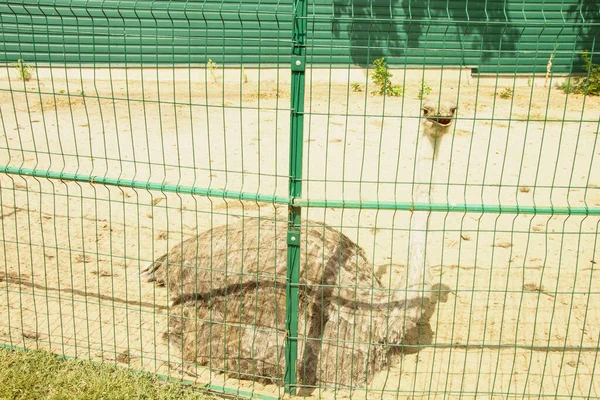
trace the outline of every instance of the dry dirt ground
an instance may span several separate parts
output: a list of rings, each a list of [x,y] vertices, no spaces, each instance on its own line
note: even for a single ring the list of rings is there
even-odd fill
[[[595,216],[433,212],[427,248],[434,277],[445,291],[436,305],[429,310],[419,332],[412,332],[388,369],[381,372],[370,387],[353,395],[372,398],[441,397],[596,397],[600,396],[599,348],[600,333],[599,218]],[[183,365],[160,338],[168,325],[167,290],[141,281],[134,272],[184,238],[242,215],[286,218],[286,206],[90,183],[2,174],[0,178],[0,342],[7,345],[44,349],[248,392],[273,396],[283,395],[282,387],[235,380],[195,365]],[[197,80],[188,70],[148,71],[100,77],[71,74],[67,80],[61,70],[42,73],[26,84],[6,72],[0,76],[0,164],[18,168],[158,183],[280,196],[287,196],[290,105],[287,71],[261,78],[255,73],[229,80],[218,74]],[[498,83],[493,79],[460,79],[441,75],[428,81],[434,93],[456,99],[460,108],[453,135],[442,142],[439,155],[445,172],[434,177],[434,203],[572,207],[600,207],[599,98],[566,95],[537,78],[529,83]],[[410,202],[420,107],[418,79],[405,79],[405,97],[387,98],[371,95],[365,79],[328,82],[326,78],[312,79],[309,73],[304,134],[304,197],[312,199],[394,202]],[[409,211],[328,208],[310,208],[302,216],[338,227],[365,249],[376,270],[391,287],[399,287],[407,259]],[[316,390],[312,397],[334,397],[332,390]],[[496,95],[507,87],[514,91],[511,99]],[[402,71],[395,73],[394,81],[402,83]]]

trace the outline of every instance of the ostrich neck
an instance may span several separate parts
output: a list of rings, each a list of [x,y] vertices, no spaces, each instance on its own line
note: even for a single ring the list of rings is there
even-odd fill
[[[366,288],[354,290],[343,288],[334,296],[334,307],[341,318],[353,326],[363,330],[375,340],[380,342],[399,343],[405,332],[418,324],[421,318],[423,308],[430,296],[429,286],[431,281],[428,261],[426,255],[426,245],[429,211],[414,211],[411,218],[409,240],[409,257],[406,272],[405,288],[393,287],[389,289],[375,288]],[[431,203],[432,185],[438,166],[436,154],[443,137],[438,130],[432,136],[431,128],[425,125],[422,136],[419,140],[415,170],[414,203]]]
[[[430,127],[424,124],[423,129],[423,135],[419,138],[415,171],[414,201],[415,203],[430,204],[432,195],[435,192],[431,184],[435,179],[438,166],[438,160],[437,155],[443,136],[439,134],[432,134]],[[414,211],[411,219],[410,228],[409,251],[409,260],[407,270],[407,290],[424,290],[429,283],[429,265],[426,254],[426,243],[428,223],[430,212],[426,211]]]

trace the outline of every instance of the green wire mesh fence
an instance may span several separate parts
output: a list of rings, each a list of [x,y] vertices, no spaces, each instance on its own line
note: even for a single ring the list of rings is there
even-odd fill
[[[48,350],[61,355],[100,361],[198,384],[227,393],[265,398],[292,394],[317,397],[402,398],[409,396],[446,397],[599,398],[600,292],[598,275],[600,214],[599,75],[596,40],[600,31],[600,3],[571,0],[470,2],[466,1],[204,1],[160,0],[151,1],[5,0],[0,8],[0,148],[0,345],[11,348]]]

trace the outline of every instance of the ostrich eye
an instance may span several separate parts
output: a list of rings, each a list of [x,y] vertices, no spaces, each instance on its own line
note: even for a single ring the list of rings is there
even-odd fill
[[[454,115],[457,109],[457,107],[455,107],[451,108],[452,115],[453,113]]]
[[[423,115],[426,116],[429,114],[429,110],[424,108],[422,111],[423,111]]]

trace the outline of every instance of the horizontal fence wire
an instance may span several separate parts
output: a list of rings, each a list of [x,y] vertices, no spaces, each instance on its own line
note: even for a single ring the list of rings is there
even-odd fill
[[[294,198],[213,189],[171,185],[163,183],[156,183],[144,181],[135,181],[85,175],[80,175],[55,172],[45,170],[40,171],[23,168],[7,167],[0,167],[0,172],[9,174],[89,183],[150,190],[163,192],[209,196],[226,199],[283,204],[290,204],[303,207],[314,207],[319,208],[338,207],[352,209],[373,209],[445,212],[496,213],[523,214],[558,215],[600,215],[600,207],[568,207],[534,206],[474,204],[409,203],[369,201],[323,200],[298,199]]]
[[[443,0],[374,2],[370,1],[161,1],[5,0],[0,5],[0,347],[16,350],[45,349],[66,358],[86,359],[193,384],[201,388],[241,397],[280,398],[288,393],[315,398],[481,397],[599,398],[599,287],[600,171],[598,65],[599,3],[572,0],[469,2]]]

